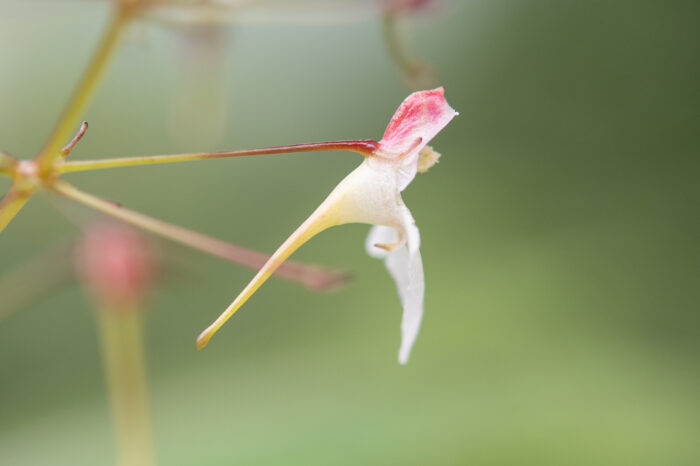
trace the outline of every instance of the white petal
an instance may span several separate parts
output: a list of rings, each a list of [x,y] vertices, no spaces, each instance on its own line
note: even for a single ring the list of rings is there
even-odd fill
[[[404,365],[408,360],[411,349],[417,337],[422,319],[424,306],[424,275],[421,255],[419,250],[420,236],[412,216],[406,207],[402,205],[401,222],[407,242],[393,251],[389,252],[383,249],[375,247],[374,243],[389,244],[396,242],[400,235],[394,228],[383,226],[376,226],[372,228],[368,236],[366,245],[368,253],[374,257],[385,259],[385,264],[396,284],[403,308],[403,315],[401,327],[402,339],[399,354],[399,362]]]
[[[393,228],[381,225],[375,225],[370,230],[370,232],[367,237],[365,246],[367,252],[371,257],[379,259],[384,259],[389,255],[389,251],[375,246],[377,244],[391,244],[397,242],[399,237],[398,232]]]

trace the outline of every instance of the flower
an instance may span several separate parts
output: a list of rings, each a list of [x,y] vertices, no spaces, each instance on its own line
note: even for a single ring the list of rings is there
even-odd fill
[[[393,116],[382,138],[367,155],[363,163],[346,177],[299,228],[284,242],[233,302],[197,339],[198,349],[204,347],[213,335],[254,293],[284,260],[309,239],[327,228],[348,223],[365,223],[375,225],[370,232],[367,243],[368,252],[375,257],[384,258],[387,267],[396,282],[404,309],[402,327],[402,341],[399,353],[399,363],[406,363],[420,326],[423,312],[424,282],[422,261],[419,250],[420,236],[413,217],[401,198],[401,193],[410,183],[418,172],[424,172],[436,162],[439,155],[426,144],[458,114],[450,107],[444,97],[444,88],[432,90],[416,92],[407,97]]]

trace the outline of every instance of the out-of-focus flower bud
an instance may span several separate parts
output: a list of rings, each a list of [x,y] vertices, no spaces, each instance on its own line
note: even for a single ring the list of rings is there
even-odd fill
[[[77,248],[77,267],[82,280],[96,299],[104,305],[122,307],[130,307],[140,302],[152,284],[154,273],[154,259],[149,250],[149,245],[145,239],[133,231],[124,227],[112,224],[97,224],[87,228]]]

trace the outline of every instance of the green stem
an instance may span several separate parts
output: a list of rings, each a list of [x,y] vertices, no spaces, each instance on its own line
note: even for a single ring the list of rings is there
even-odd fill
[[[121,220],[153,233],[235,263],[257,270],[265,264],[270,256],[266,254],[231,244],[224,241],[165,222],[125,208],[80,190],[67,182],[59,180],[53,183],[50,187],[57,193]],[[337,271],[329,271],[321,267],[290,261],[278,269],[276,275],[281,278],[300,283],[312,290],[323,290],[335,287],[345,282],[349,279],[347,274]]]
[[[150,466],[156,464],[150,410],[149,406],[143,338],[143,314],[138,307],[102,305],[99,311],[99,324],[104,365],[109,392],[120,466]]]
[[[10,155],[0,151],[0,175],[12,177],[13,175],[13,168],[16,164],[16,160]]]
[[[429,72],[430,68],[425,64],[418,60],[411,58],[408,53],[399,36],[398,25],[398,14],[392,10],[384,14],[383,23],[383,34],[389,55],[405,78],[410,81],[415,79],[423,73]]]
[[[86,71],[65,108],[56,126],[36,158],[40,163],[42,171],[49,170],[54,160],[62,157],[61,148],[70,139],[93,96],[111,58],[116,50],[127,24],[132,16],[133,10],[123,6],[116,11],[98,49],[91,61]]]
[[[18,193],[15,189],[11,189],[0,202],[0,233],[2,232],[18,213],[26,203],[32,195]]]
[[[365,156],[372,154],[379,144],[371,140],[358,140],[356,141],[338,141],[290,145],[253,149],[230,151],[191,153],[183,154],[146,156],[80,161],[63,162],[56,165],[56,169],[59,173],[63,173],[123,167],[191,161],[233,157],[320,151],[347,151],[359,153]]]

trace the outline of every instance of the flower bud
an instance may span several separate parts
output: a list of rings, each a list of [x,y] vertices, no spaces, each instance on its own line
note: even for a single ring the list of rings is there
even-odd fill
[[[154,262],[147,243],[144,238],[127,228],[111,224],[96,224],[87,229],[77,249],[78,270],[83,281],[98,301],[106,305],[123,307],[136,305],[141,301],[151,284],[154,271]]]

